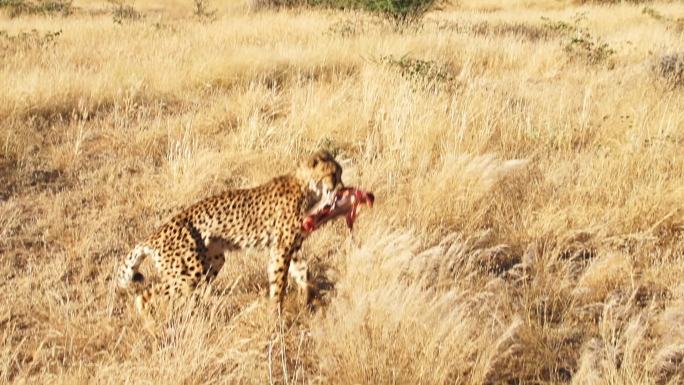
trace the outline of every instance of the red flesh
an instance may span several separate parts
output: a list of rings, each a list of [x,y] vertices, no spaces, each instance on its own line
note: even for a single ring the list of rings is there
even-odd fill
[[[373,194],[353,187],[340,189],[335,196],[335,202],[333,206],[326,206],[317,212],[307,215],[302,224],[302,230],[305,232],[312,232],[325,223],[338,217],[345,216],[347,227],[351,230],[361,207],[365,203],[368,207],[372,207],[375,198]]]

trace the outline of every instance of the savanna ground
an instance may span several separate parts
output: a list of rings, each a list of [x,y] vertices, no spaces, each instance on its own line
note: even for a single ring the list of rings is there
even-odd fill
[[[130,8],[86,0],[73,2],[70,14],[0,11],[0,382],[23,384],[236,384],[240,383],[323,384],[681,384],[684,380],[684,156],[684,89],[677,55],[664,66],[663,56],[684,51],[684,5],[678,3],[581,4],[558,1],[462,1],[429,13],[420,22],[402,26],[363,13],[304,9],[252,11],[244,3],[211,3],[204,15],[195,15],[192,1],[138,1]],[[126,251],[179,208],[227,188],[254,185],[292,169],[297,159],[321,146],[334,150],[345,167],[344,182],[374,191],[377,207],[362,213],[351,237],[341,220],[315,233],[306,243],[304,251],[320,291],[319,307],[311,314],[301,310],[295,293],[288,295],[286,318],[273,339],[266,295],[265,253],[232,254],[214,286],[185,310],[160,314],[153,323],[132,313],[132,299],[116,295],[111,275]]]

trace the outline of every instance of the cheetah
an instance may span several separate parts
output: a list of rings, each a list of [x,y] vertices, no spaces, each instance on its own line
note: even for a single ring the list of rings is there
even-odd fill
[[[138,268],[146,256],[151,256],[160,278],[159,282],[144,289],[135,297],[135,309],[142,314],[155,297],[167,301],[190,293],[202,280],[213,281],[225,262],[224,252],[247,249],[271,250],[267,269],[272,310],[277,314],[281,313],[288,273],[294,278],[307,306],[311,306],[311,293],[307,264],[297,253],[308,232],[302,228],[303,219],[323,207],[329,207],[336,193],[345,187],[341,179],[342,168],[329,152],[322,150],[302,161],[294,173],[276,177],[261,185],[250,188],[229,190],[197,202],[176,215],[145,240],[135,246],[125,258],[116,278],[119,289],[126,290],[132,282],[141,283],[144,279]]]

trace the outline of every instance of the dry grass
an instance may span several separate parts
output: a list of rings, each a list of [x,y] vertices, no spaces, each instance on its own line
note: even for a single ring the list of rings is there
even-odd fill
[[[660,54],[684,51],[681,32],[642,13],[640,5],[577,5],[555,1],[460,1],[456,7],[428,15],[419,28],[402,29],[360,14],[307,10],[251,12],[239,3],[207,4],[216,14],[210,19],[194,17],[192,2],[130,2],[143,17],[114,23],[111,3],[76,0],[72,15],[0,16],[0,268],[0,382],[26,384],[234,384],[238,383],[433,384],[678,384],[684,382],[684,208],[684,94],[653,79],[651,65]],[[298,157],[322,145],[337,150],[345,168],[345,182],[373,190],[378,198],[375,209],[362,213],[352,239],[340,222],[313,234],[304,249],[323,297],[315,314],[300,312],[295,298],[289,298],[286,320],[271,339],[263,253],[234,254],[212,289],[184,310],[149,320],[131,314],[131,300],[114,295],[111,272],[130,247],[178,208],[226,188],[256,184],[290,169]],[[574,36],[552,22],[577,25],[616,52],[596,64],[570,55],[565,48]],[[674,20],[684,16],[682,4],[649,3],[649,7]]]

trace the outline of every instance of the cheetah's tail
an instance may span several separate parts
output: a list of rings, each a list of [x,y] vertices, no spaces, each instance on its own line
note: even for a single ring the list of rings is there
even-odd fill
[[[140,265],[148,254],[151,252],[150,248],[141,244],[135,247],[126,257],[123,264],[119,270],[117,276],[117,282],[118,288],[124,290],[128,288],[131,282],[140,282],[144,281],[144,277],[138,270]]]

